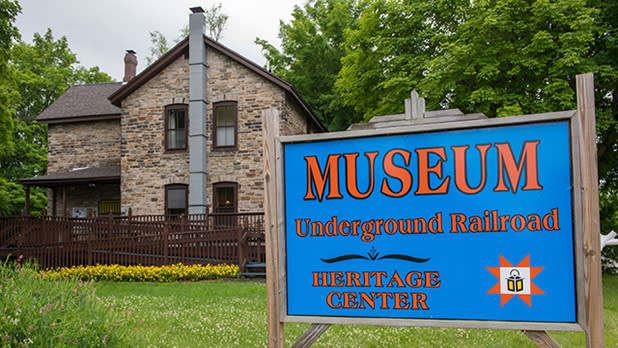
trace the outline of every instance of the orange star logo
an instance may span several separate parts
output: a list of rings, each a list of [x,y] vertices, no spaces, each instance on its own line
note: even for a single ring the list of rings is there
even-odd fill
[[[528,255],[515,266],[514,266],[500,254],[500,260],[499,267],[487,267],[488,271],[500,280],[486,293],[491,294],[501,294],[501,306],[504,306],[513,296],[517,296],[525,302],[531,308],[531,295],[541,294],[545,294],[542,290],[535,285],[532,281],[545,267],[530,267],[530,259]]]

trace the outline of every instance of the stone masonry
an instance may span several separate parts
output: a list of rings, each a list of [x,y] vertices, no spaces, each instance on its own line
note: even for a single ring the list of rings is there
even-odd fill
[[[70,171],[75,168],[116,166],[120,164],[120,120],[110,120],[68,123],[58,124],[50,124],[48,128],[48,173],[51,174]]]
[[[69,172],[77,168],[116,166],[120,165],[120,120],[108,120],[54,124],[48,125],[48,174]],[[69,214],[73,206],[97,208],[99,200],[120,200],[120,188],[116,183],[96,186],[81,185],[68,187],[67,194],[67,209]],[[55,215],[63,215],[60,190],[49,189],[47,193],[48,201],[48,211]]]
[[[307,122],[294,101],[288,99],[284,90],[210,47],[207,51],[207,154],[208,158],[207,191],[208,205],[212,207],[212,185],[221,182],[233,182],[238,184],[238,212],[263,211],[263,198],[262,111],[271,107],[278,109],[281,119],[281,131],[282,135],[302,134],[308,131]],[[164,107],[171,104],[188,104],[189,92],[188,59],[182,56],[122,101],[122,135],[121,140],[122,204],[124,208],[131,208],[134,215],[163,214],[165,205],[165,186],[171,184],[189,184],[189,151],[183,152],[165,153],[164,140]],[[238,106],[238,150],[212,151],[213,102],[236,101]]]

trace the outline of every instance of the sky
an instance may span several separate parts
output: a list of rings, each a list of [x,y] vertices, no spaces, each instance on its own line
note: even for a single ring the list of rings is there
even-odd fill
[[[253,43],[256,37],[266,40],[277,47],[281,46],[278,36],[280,19],[288,23],[295,4],[302,5],[305,0],[211,0],[207,1],[163,0],[18,0],[23,10],[14,23],[19,29],[23,41],[31,43],[34,33],[44,34],[50,27],[55,39],[65,36],[71,50],[77,57],[81,65],[87,67],[98,66],[117,81],[121,81],[124,73],[123,59],[126,50],[131,49],[138,53],[138,72],[146,68],[146,58],[150,53],[150,32],[157,30],[164,34],[170,43],[179,36],[180,29],[188,24],[191,7],[200,6],[207,8],[220,2],[222,3],[222,12],[230,16],[222,36],[220,43],[262,66],[266,63],[259,46]]]

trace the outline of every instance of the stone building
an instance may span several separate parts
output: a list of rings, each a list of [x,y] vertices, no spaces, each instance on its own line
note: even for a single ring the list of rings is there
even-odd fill
[[[263,180],[262,119],[264,110],[271,109],[280,117],[281,134],[290,135],[325,131],[324,127],[310,110],[293,86],[226,47],[204,35],[204,15],[196,7],[190,17],[190,35],[140,74],[135,76],[137,61],[134,52],[128,51],[125,57],[125,82],[74,86],[39,115],[37,121],[48,124],[48,175],[21,180],[23,185],[49,187],[48,211],[56,215],[69,214],[76,216],[100,215],[110,213],[125,213],[130,209],[134,215],[151,215],[217,212],[242,212],[263,211]]]

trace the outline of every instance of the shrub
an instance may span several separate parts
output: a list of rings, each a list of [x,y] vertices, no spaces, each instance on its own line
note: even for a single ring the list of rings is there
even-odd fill
[[[213,279],[239,278],[239,268],[235,265],[184,265],[179,263],[174,265],[164,266],[132,266],[110,265],[82,266],[65,267],[49,270],[41,274],[53,279],[76,279],[86,281],[94,280],[123,281],[153,281],[160,282],[183,281],[193,281]]]
[[[96,289],[91,282],[72,280],[52,280],[44,276],[40,276],[35,265],[26,262],[22,266],[20,257],[16,262],[7,260],[0,263],[0,347],[125,347],[126,332],[121,325],[124,319],[114,312],[110,305],[106,305],[95,296]]]

